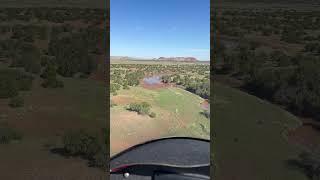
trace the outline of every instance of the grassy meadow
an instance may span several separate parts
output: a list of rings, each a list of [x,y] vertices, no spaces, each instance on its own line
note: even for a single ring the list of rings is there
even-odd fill
[[[216,173],[215,175],[217,179],[261,179],[284,180],[282,179],[300,180],[307,179],[304,174],[298,171],[290,170],[286,165],[286,160],[297,157],[301,150],[288,143],[286,134],[287,130],[298,127],[301,123],[298,118],[281,108],[256,97],[248,94],[236,89],[231,88],[215,82],[214,87],[214,116],[213,127],[215,134],[213,141],[213,152],[215,155]]]
[[[165,74],[164,71],[170,69],[173,73],[177,67],[184,75],[188,72],[184,69],[190,68],[196,64],[179,63],[164,63],[144,61],[139,61],[139,63],[135,64],[136,61],[130,63],[127,61],[113,61],[111,69],[111,82],[115,89],[120,86],[119,83],[123,83],[120,88],[111,92],[111,96],[110,123],[110,144],[111,156],[127,148],[139,143],[154,139],[172,136],[183,136],[210,139],[210,120],[202,114],[203,110],[201,106],[205,99],[194,93],[188,91],[184,88],[172,85],[163,85],[167,83],[161,83],[162,87],[152,87],[153,85],[147,85],[142,81],[143,77],[149,77],[153,72],[153,75],[161,74]],[[154,113],[155,117],[148,116],[147,114],[140,114],[137,112],[127,110],[129,106],[135,103],[146,103],[150,105],[150,113]],[[142,74],[135,78],[141,82],[128,87],[126,83],[128,76],[125,74],[134,74],[130,76],[135,76],[134,72],[142,72],[147,71],[146,74]],[[197,78],[204,78],[204,75],[200,76],[195,72],[191,76]],[[140,68],[144,68],[147,70],[136,70]],[[199,72],[203,72],[202,68]],[[178,68],[183,64],[184,66]]]

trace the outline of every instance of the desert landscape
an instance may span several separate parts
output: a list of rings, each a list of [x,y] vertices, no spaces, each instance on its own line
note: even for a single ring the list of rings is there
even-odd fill
[[[110,91],[111,95],[110,130],[110,151],[111,155],[118,153],[132,146],[149,140],[173,136],[178,136],[197,137],[206,139],[210,139],[210,121],[209,116],[210,112],[209,103],[210,92],[209,75],[209,63],[193,62],[187,62],[160,60],[121,60],[117,59],[113,61],[111,57],[111,80]]]

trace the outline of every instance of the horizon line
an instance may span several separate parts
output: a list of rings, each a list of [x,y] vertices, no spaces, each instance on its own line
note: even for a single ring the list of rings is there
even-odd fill
[[[118,55],[110,55],[110,57],[125,57],[137,59],[146,60],[150,60],[157,59],[161,57],[169,58],[172,57],[185,57],[183,58],[189,57],[196,58],[198,62],[199,61],[210,61],[210,59],[205,59],[207,60],[203,59],[199,59],[195,57],[191,56],[166,56],[150,57],[142,57],[134,56]]]

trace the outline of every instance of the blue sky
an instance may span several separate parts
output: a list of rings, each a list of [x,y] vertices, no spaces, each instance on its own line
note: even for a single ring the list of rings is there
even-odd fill
[[[111,56],[124,56],[148,58],[152,57],[156,58],[162,56],[166,57],[173,56],[192,56],[202,60],[209,60],[210,54],[210,0],[110,0],[110,37],[111,35],[110,50]]]

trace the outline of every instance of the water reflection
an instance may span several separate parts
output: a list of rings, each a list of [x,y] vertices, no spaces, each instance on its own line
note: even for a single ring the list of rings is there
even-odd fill
[[[143,79],[144,83],[147,85],[152,85],[161,84],[161,77],[159,76],[150,76],[152,77],[147,77]]]

